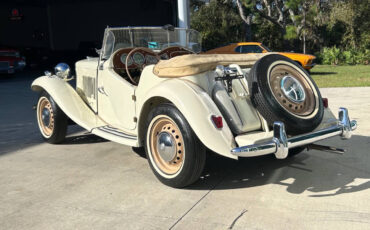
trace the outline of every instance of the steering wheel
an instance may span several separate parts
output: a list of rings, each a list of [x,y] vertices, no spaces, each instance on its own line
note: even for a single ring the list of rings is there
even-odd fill
[[[136,53],[141,53],[142,56],[143,54],[144,59],[144,63],[142,64],[136,63],[134,58],[133,60],[133,64],[129,65],[132,66],[134,66],[134,69],[138,69],[141,71],[143,70],[147,63],[148,64],[156,64],[160,59],[158,55],[151,50],[147,48],[142,47],[138,47],[131,50],[128,54],[126,58],[125,64],[126,72],[130,80],[134,85],[138,85],[138,81],[137,83],[130,73],[129,69],[133,69],[132,68],[128,68],[128,64],[131,57],[132,56]],[[149,55],[155,58],[155,61],[148,63],[147,56],[149,56]]]

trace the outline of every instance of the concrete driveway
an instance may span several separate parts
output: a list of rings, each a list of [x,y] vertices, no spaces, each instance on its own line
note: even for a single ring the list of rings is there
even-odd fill
[[[58,146],[43,143],[36,125],[34,112],[31,108],[38,98],[30,89],[30,83],[39,73],[35,71],[21,73],[10,79],[0,79],[0,229],[179,229],[370,229],[370,88],[341,88],[321,89],[323,96],[329,98],[329,105],[335,113],[340,105],[349,108],[351,118],[357,119],[359,127],[350,141],[341,141],[336,137],[323,143],[349,149],[344,156],[316,151],[305,152],[295,157],[282,160],[278,160],[271,156],[252,158],[235,161],[210,154],[207,160],[207,167],[201,179],[195,184],[185,189],[175,189],[164,186],[155,177],[150,169],[142,149],[136,149],[110,142],[86,133],[77,127],[73,127],[66,141]]]

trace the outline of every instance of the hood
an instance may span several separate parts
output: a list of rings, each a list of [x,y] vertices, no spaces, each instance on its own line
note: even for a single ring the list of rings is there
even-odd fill
[[[88,58],[78,61],[77,61],[75,65],[76,69],[79,68],[96,69],[98,65],[99,59],[98,57],[86,57]]]

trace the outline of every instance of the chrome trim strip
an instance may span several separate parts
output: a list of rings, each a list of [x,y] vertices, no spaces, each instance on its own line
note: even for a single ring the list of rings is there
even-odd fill
[[[278,121],[274,122],[273,129],[273,136],[272,140],[264,143],[244,146],[235,148],[231,150],[231,154],[240,157],[259,156],[257,155],[275,154],[276,158],[281,159],[285,159],[288,155],[288,150],[295,147],[307,145],[315,142],[321,140],[335,136],[339,135],[344,139],[348,139],[352,136],[352,131],[357,128],[357,122],[354,120],[350,121],[347,108],[339,108],[339,115],[338,124],[328,128],[288,138],[286,135],[284,123]]]

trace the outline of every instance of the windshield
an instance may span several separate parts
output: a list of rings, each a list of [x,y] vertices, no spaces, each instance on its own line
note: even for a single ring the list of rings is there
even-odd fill
[[[105,32],[105,37],[103,47],[103,51],[102,58],[107,59],[113,53],[117,50],[123,48],[145,47],[150,49],[155,52],[159,52],[164,49],[168,47],[175,46],[181,46],[198,53],[201,51],[200,35],[197,31],[190,29],[178,28],[174,28],[174,30],[166,30],[160,27],[126,27],[124,28],[107,28]]]
[[[266,51],[271,52],[273,51],[266,46],[262,44],[261,45]]]

